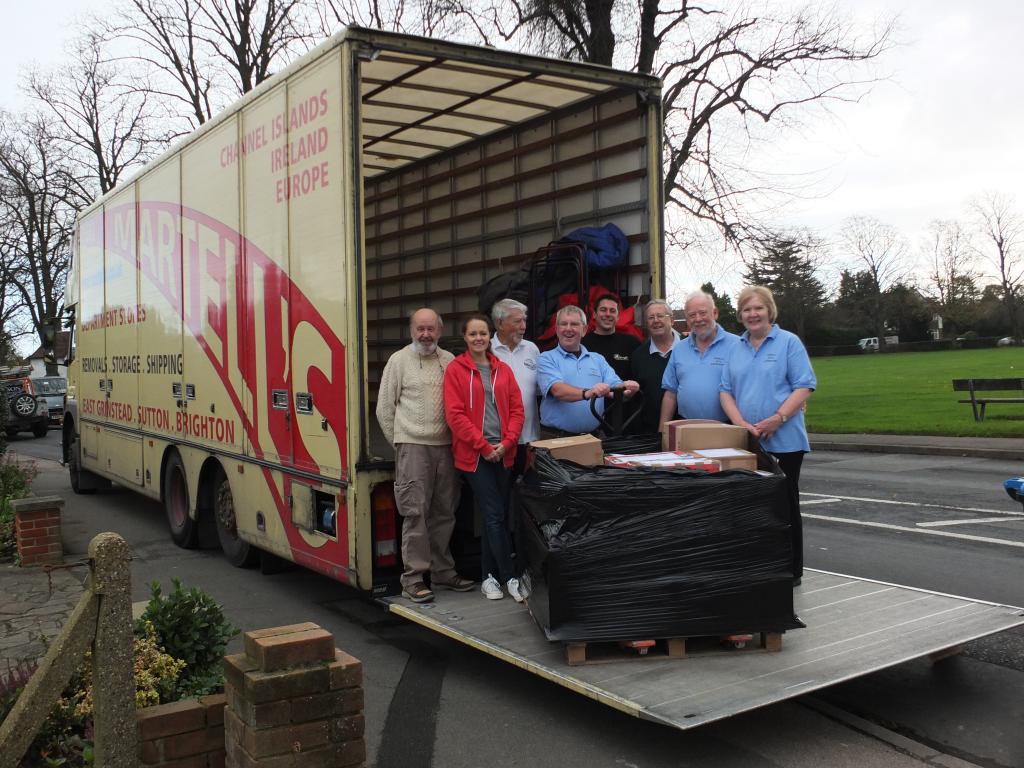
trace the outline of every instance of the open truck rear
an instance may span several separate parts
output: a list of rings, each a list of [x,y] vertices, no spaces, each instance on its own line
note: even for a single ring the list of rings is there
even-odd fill
[[[630,254],[619,290],[634,299],[664,294],[660,83],[656,79],[609,69],[352,28],[311,51],[81,214],[66,303],[76,318],[62,441],[73,488],[85,492],[115,482],[163,503],[173,540],[181,546],[218,545],[235,565],[249,564],[266,551],[370,593],[386,596],[398,575],[398,527],[392,492],[392,455],[373,417],[377,380],[388,356],[406,342],[408,313],[429,304],[448,318],[476,309],[478,288],[577,226],[616,223],[630,239]],[[949,605],[903,589],[843,578],[809,583],[829,620],[800,631],[816,638],[813,652],[745,655],[740,669],[721,662],[669,662],[608,673],[570,672],[521,607],[462,594],[425,609],[389,598],[390,610],[633,714],[687,728],[1021,623],[1020,610],[962,601]],[[871,643],[859,643],[869,615],[879,623]],[[773,674],[764,664],[782,664],[791,674]]]
[[[231,561],[244,565],[262,550],[299,563],[363,590],[384,594],[398,572],[398,531],[392,493],[392,453],[374,420],[376,384],[388,356],[408,341],[408,315],[426,304],[450,319],[476,309],[479,285],[496,275],[518,267],[537,250],[576,227],[614,222],[629,236],[630,252],[621,290],[632,297],[663,293],[660,81],[610,69],[350,28],[277,75],[81,214],[67,304],[75,310],[75,350],[63,437],[73,485],[82,490],[113,480],[164,503],[173,538],[182,547],[218,541]]]

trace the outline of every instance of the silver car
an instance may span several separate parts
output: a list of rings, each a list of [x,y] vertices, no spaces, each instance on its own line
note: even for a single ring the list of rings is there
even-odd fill
[[[61,425],[64,411],[64,401],[67,388],[67,380],[63,377],[51,376],[30,379],[36,395],[44,397],[48,407],[50,424]]]

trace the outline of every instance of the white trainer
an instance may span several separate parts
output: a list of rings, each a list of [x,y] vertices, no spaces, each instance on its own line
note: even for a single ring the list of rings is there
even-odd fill
[[[510,578],[507,583],[507,590],[509,595],[518,603],[524,602],[526,595],[521,591],[520,582],[517,578]]]
[[[487,578],[481,583],[481,591],[485,598],[492,600],[502,599],[504,595],[497,580],[492,575],[488,574]]]

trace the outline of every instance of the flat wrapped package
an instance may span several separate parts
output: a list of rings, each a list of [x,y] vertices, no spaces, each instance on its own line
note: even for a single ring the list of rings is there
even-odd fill
[[[545,451],[537,450],[531,470],[518,482],[515,495],[519,522],[518,546],[531,580],[530,610],[549,639],[563,641],[602,641],[783,631],[804,626],[793,612],[790,504],[784,475],[765,476],[746,471],[708,472],[583,466],[555,460]]]

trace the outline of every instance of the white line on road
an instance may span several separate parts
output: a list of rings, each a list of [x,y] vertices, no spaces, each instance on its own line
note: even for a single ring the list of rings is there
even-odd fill
[[[978,518],[917,523],[916,525],[920,527],[940,527],[956,525],[965,525],[978,523],[1001,522],[1015,522],[1012,519],[1008,521],[1005,517],[992,517],[988,518]],[[1018,521],[1024,521],[1024,515],[1016,515]]]
[[[819,504],[838,503],[842,501],[842,499],[833,497],[831,498],[812,499],[806,500],[801,500],[801,506],[805,506],[810,505]]]
[[[1019,548],[1024,548],[1024,541],[1015,541],[935,530],[915,527],[900,526],[891,524],[811,514],[802,514],[803,518],[856,525],[866,527],[931,535],[992,544],[1004,545]]]
[[[839,496],[832,494],[821,494],[801,492],[800,496],[808,496],[832,499],[869,502],[883,504],[947,510],[962,512],[976,512],[1017,517],[1021,516],[1021,512],[1007,511],[996,509],[961,507],[945,505],[872,498],[843,496]]]

